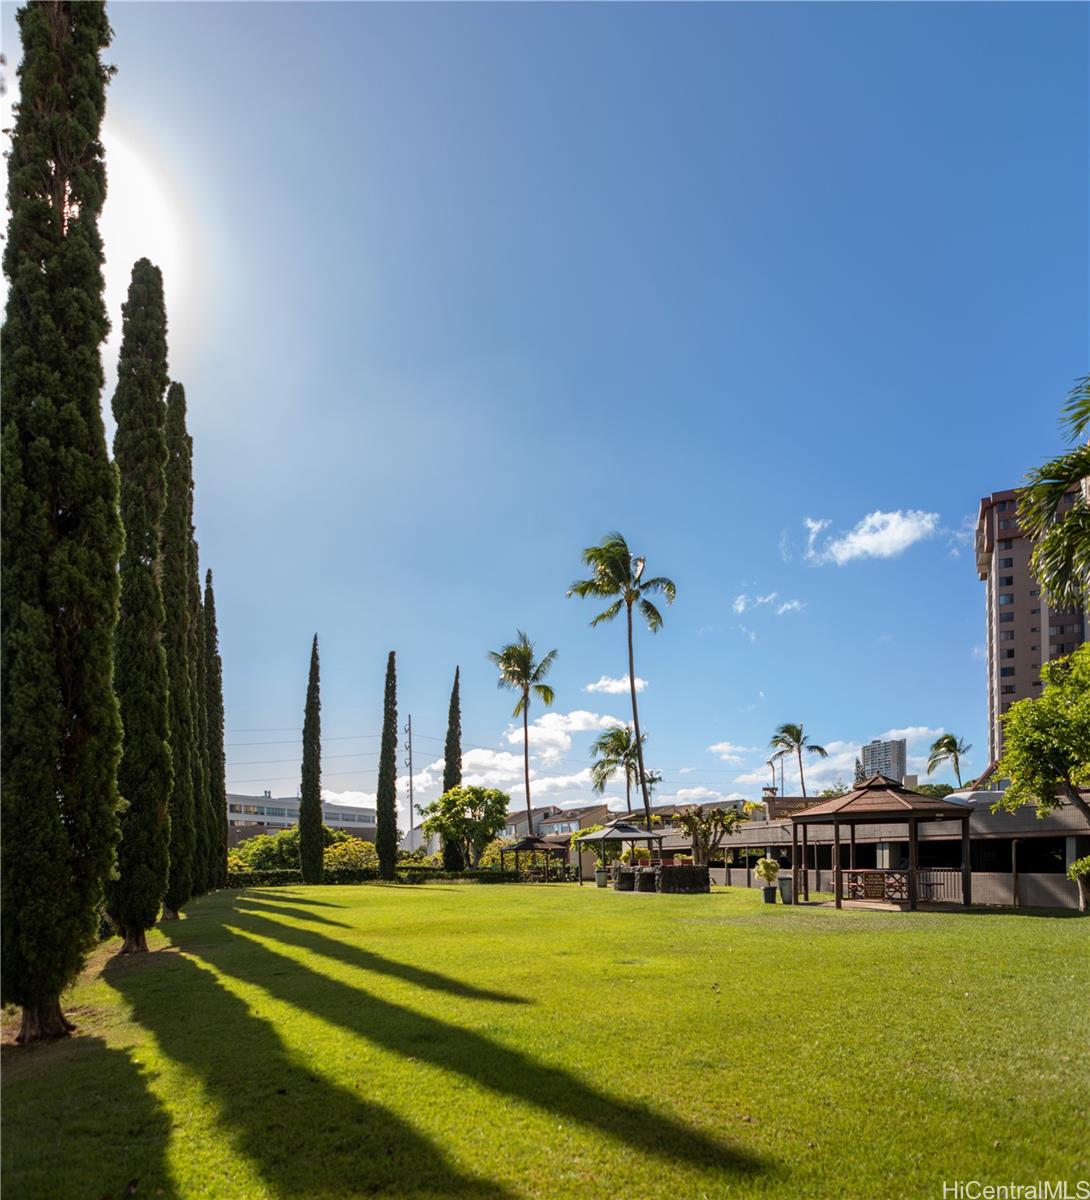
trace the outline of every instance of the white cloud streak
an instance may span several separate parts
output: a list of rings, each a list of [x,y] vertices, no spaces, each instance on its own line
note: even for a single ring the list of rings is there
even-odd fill
[[[585,685],[583,690],[588,693],[615,694],[629,694],[630,690],[629,677],[615,678],[603,675],[595,682]],[[635,691],[642,692],[647,688],[647,680],[637,676],[635,680]]]
[[[841,566],[856,560],[872,558],[884,559],[897,556],[914,544],[933,536],[939,529],[939,514],[915,510],[896,510],[891,512],[875,511],[868,514],[846,533],[826,540],[819,545],[819,536],[832,524],[828,519],[816,520],[808,517],[803,520],[808,532],[806,556],[810,562],[821,565],[831,563]]]

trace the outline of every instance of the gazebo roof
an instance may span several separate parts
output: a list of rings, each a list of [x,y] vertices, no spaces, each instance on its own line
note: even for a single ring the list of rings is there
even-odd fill
[[[644,830],[628,822],[618,820],[610,823],[594,833],[587,834],[579,838],[580,846],[589,842],[620,841],[660,841],[671,831],[661,830],[657,832]]]
[[[838,818],[854,821],[903,821],[913,817],[934,820],[963,817],[972,810],[964,803],[931,797],[906,789],[902,784],[881,774],[875,774],[848,793],[792,814],[793,823],[826,824]]]
[[[522,852],[561,851],[565,848],[554,841],[548,841],[535,836],[525,836],[511,845],[503,847],[503,852]]]

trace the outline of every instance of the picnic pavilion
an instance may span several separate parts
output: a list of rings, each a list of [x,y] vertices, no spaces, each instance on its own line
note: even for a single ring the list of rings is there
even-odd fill
[[[961,821],[961,848],[962,903],[967,906],[972,902],[970,855],[970,807],[964,803],[930,797],[910,790],[891,778],[876,773],[847,794],[792,813],[792,903],[799,904],[800,873],[805,900],[809,900],[808,873],[803,866],[808,863],[808,830],[814,826],[832,826],[835,907],[842,908],[844,899],[908,905],[909,910],[917,910],[920,894],[918,829],[921,822]],[[907,869],[858,869],[856,865],[856,829],[858,825],[885,826],[907,823],[909,851]],[[849,864],[846,870],[842,867],[841,834],[846,828],[849,839]]]

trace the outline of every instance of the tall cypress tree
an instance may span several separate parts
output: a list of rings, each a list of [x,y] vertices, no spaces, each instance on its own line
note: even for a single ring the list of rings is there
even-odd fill
[[[376,849],[379,861],[380,879],[394,880],[397,851],[396,769],[398,729],[397,718],[395,651],[390,651],[385,679],[384,712],[378,772],[376,807]]]
[[[322,879],[324,843],[322,824],[321,789],[320,669],[317,634],[315,634],[312,645],[302,736],[302,755],[299,827],[300,866],[304,883],[320,883]]]
[[[103,298],[102,245],[97,225],[107,185],[100,131],[109,72],[100,59],[111,35],[102,2],[49,2],[23,6],[17,14],[23,47],[20,94],[8,166],[9,226],[2,264],[9,287],[2,335],[2,561],[5,593],[0,628],[0,754],[2,766],[2,999],[23,1007],[21,1041],[65,1035],[72,1027],[60,1009],[60,993],[77,975],[96,936],[99,904],[115,860],[121,727],[113,682],[113,638],[118,616],[118,563],[122,547],[116,471],[108,459],[101,409],[102,371],[100,348],[109,326]]]
[[[226,882],[227,832],[227,810],[225,772],[224,729],[224,705],[222,679],[222,662],[219,649],[212,574],[210,568],[206,574],[204,597],[202,611],[205,652],[208,765],[209,769],[209,791],[214,857],[212,875],[212,887],[224,887]]]
[[[196,542],[191,540],[189,587],[189,625],[188,629],[191,699],[193,710],[194,745],[193,766],[194,838],[193,895],[202,895],[210,890],[214,856],[212,843],[214,832],[211,827],[211,804],[208,785],[208,737],[206,699],[207,689],[198,549]]]
[[[461,784],[462,777],[461,756],[460,681],[458,667],[456,667],[448,714],[448,724],[444,754],[443,793]],[[455,871],[465,869],[464,857],[459,843],[454,840],[444,839],[442,845],[443,866],[448,870]]]
[[[162,579],[165,619],[164,639],[170,695],[170,737],[174,775],[170,806],[171,831],[168,885],[164,900],[164,918],[175,918],[193,893],[193,864],[195,844],[194,773],[195,738],[189,629],[190,615],[189,587],[192,540],[192,446],[186,427],[186,401],[182,384],[172,383],[167,392],[166,435],[168,453],[167,476],[167,501],[163,522],[162,553]]]
[[[107,906],[124,939],[122,953],[147,951],[146,930],[156,922],[167,881],[170,830],[168,808],[172,779],[169,734],[167,669],[163,647],[164,611],[159,577],[161,526],[166,496],[165,391],[168,383],[166,321],[161,272],[145,258],[135,263],[123,316],[123,332],[113,410],[117,424],[113,454],[120,478],[120,510],[125,532],[125,546],[120,565],[120,617],[115,640],[115,683],[124,731],[123,752],[118,775],[119,789],[127,804],[121,815],[116,879],[108,887]]]

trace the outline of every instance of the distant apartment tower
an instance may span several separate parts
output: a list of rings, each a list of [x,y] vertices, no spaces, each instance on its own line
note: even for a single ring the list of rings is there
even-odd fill
[[[980,580],[986,583],[986,660],[987,664],[990,762],[995,763],[1002,754],[1002,730],[1000,716],[1019,700],[1040,695],[1041,687],[1040,671],[1043,663],[1073,652],[1085,639],[1085,614],[1073,611],[1049,609],[1029,568],[1033,542],[1020,531],[1017,515],[1018,491],[1004,490],[981,499],[975,539],[976,564]]]
[[[875,740],[862,747],[862,771],[864,779],[879,773],[902,783],[907,768],[906,739],[893,739],[884,741]]]

